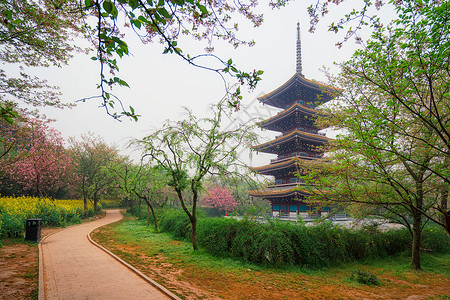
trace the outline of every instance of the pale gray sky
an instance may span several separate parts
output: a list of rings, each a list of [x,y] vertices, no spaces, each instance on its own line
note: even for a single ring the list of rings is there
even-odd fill
[[[199,115],[207,114],[209,104],[216,102],[222,98],[225,92],[221,78],[214,73],[193,67],[174,55],[162,55],[163,46],[157,43],[142,45],[134,38],[129,38],[128,42],[132,55],[119,61],[120,77],[127,81],[131,88],[116,88],[113,92],[121,98],[126,106],[132,105],[141,116],[138,123],[125,119],[121,122],[115,121],[100,108],[98,100],[79,104],[73,109],[57,110],[48,107],[42,111],[49,117],[57,120],[51,125],[61,131],[64,137],[79,136],[89,131],[102,136],[109,143],[115,143],[122,149],[132,137],[143,137],[146,131],[156,128],[166,119],[181,119],[183,110],[181,106],[187,106]],[[358,0],[346,2],[344,6],[333,9],[329,16],[320,22],[314,34],[309,33],[309,17],[306,10],[309,2],[296,0],[281,10],[272,10],[265,4],[261,4],[261,10],[264,14],[264,23],[260,28],[254,28],[245,21],[241,23],[238,35],[245,39],[254,39],[256,44],[253,48],[241,47],[235,50],[223,41],[217,41],[215,45],[217,55],[225,59],[231,58],[240,68],[249,70],[258,69],[264,70],[263,79],[253,93],[247,93],[244,88],[241,114],[250,111],[252,115],[259,113],[253,106],[262,108],[261,104],[254,100],[259,96],[273,90],[289,79],[295,72],[296,23],[300,22],[302,33],[303,74],[308,78],[325,82],[326,78],[320,70],[323,66],[329,67],[332,73],[337,73],[338,69],[332,63],[347,60],[357,47],[352,40],[339,50],[335,45],[337,41],[341,41],[344,33],[336,34],[327,31],[329,21],[338,19],[349,7],[351,3],[360,4]],[[99,66],[86,55],[78,55],[62,68],[52,68],[36,72],[42,77],[48,79],[49,83],[60,86],[64,101],[70,102],[97,94],[96,86],[99,76]],[[186,53],[190,45],[199,54],[204,46],[199,46],[197,42],[188,42],[186,46],[180,45]],[[259,155],[252,163],[258,165],[268,163],[270,155]]]

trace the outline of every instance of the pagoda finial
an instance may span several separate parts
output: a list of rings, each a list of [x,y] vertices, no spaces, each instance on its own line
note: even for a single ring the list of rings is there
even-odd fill
[[[301,48],[301,43],[300,28],[300,24],[298,21],[297,26],[297,35],[296,54],[296,73],[300,75],[300,76],[304,76],[302,73],[302,67]]]

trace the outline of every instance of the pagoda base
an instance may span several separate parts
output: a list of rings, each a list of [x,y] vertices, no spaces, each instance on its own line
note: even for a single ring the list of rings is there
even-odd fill
[[[276,218],[299,219],[308,220],[320,218],[326,218],[330,211],[330,207],[320,207],[311,205],[300,200],[290,199],[291,200],[283,199],[285,200],[271,198],[273,199],[267,199],[270,201],[272,208],[272,217]]]

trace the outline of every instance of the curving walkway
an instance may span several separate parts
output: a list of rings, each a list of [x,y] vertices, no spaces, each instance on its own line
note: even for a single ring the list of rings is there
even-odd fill
[[[96,228],[119,220],[123,217],[118,210],[108,210],[104,218],[68,228],[47,237],[41,243],[41,256],[42,266],[40,278],[43,282],[44,293],[40,292],[40,300],[43,296],[47,299],[148,299],[171,299],[115,259],[89,242],[87,235]]]

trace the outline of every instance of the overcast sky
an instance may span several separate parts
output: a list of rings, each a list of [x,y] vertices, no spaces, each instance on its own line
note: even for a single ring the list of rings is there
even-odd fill
[[[223,82],[217,74],[190,66],[175,55],[162,55],[163,46],[157,43],[141,45],[136,38],[127,38],[132,55],[119,61],[120,77],[127,81],[131,88],[116,88],[113,92],[119,96],[127,107],[131,104],[141,116],[138,123],[125,119],[121,123],[106,115],[104,108],[99,108],[98,100],[78,104],[76,108],[60,110],[49,108],[42,110],[49,117],[57,120],[51,125],[61,131],[64,137],[79,136],[89,131],[102,136],[109,143],[114,143],[123,149],[131,137],[143,137],[147,131],[157,128],[166,119],[181,119],[183,110],[181,106],[187,106],[199,115],[207,115],[209,105],[221,99],[225,93]],[[306,9],[309,2],[297,0],[280,10],[272,10],[265,4],[261,4],[260,11],[264,13],[264,23],[260,28],[254,28],[246,21],[240,23],[238,35],[244,39],[254,39],[257,44],[253,47],[241,47],[235,50],[225,42],[219,41],[215,44],[216,54],[225,59],[231,58],[241,69],[248,70],[259,69],[264,70],[263,79],[253,93],[245,93],[240,114],[267,117],[276,112],[261,109],[263,105],[254,100],[259,96],[273,90],[288,80],[295,73],[296,45],[296,23],[300,22],[302,37],[303,74],[308,78],[326,82],[326,78],[320,70],[323,66],[330,68],[332,73],[337,73],[338,69],[332,63],[347,60],[357,47],[352,40],[339,50],[334,44],[342,40],[343,33],[337,35],[327,30],[329,23],[341,16],[349,6],[333,9],[332,14],[320,22],[315,33],[309,33],[309,17]],[[61,68],[49,68],[37,73],[43,78],[47,78],[49,83],[60,87],[65,102],[70,102],[97,94],[96,85],[99,80],[99,65],[82,54],[75,56],[68,65]],[[184,52],[191,50],[191,54],[201,53],[204,46],[192,41],[186,45],[180,44]],[[267,163],[272,156],[259,154],[253,161],[254,166]]]

